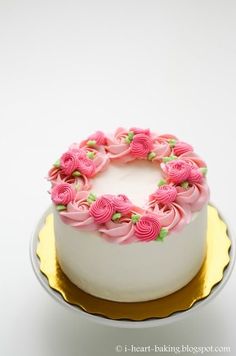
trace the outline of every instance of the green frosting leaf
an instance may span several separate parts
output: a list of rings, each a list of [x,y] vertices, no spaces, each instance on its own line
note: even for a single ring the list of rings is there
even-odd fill
[[[178,158],[176,157],[178,156],[172,155],[171,156],[163,157],[163,162],[166,163],[167,163]]]
[[[59,212],[62,211],[66,210],[66,206],[64,205],[57,205],[56,208]]]
[[[208,168],[206,167],[202,167],[198,169],[200,170],[200,171],[205,177],[208,171]]]
[[[134,136],[134,132],[133,131],[129,131],[131,132],[128,132],[128,136],[131,141],[132,141],[132,140]]]
[[[87,202],[90,204],[92,204],[95,200],[96,202],[96,198],[97,198],[95,194],[94,193],[90,193],[87,198]]]
[[[74,171],[72,174],[73,177],[77,177],[81,176],[81,173],[78,171]]]
[[[149,152],[148,157],[147,156],[148,160],[152,160],[154,157],[155,159],[156,153],[154,152]]]
[[[162,228],[159,234],[156,239],[156,241],[162,241],[163,243],[164,238],[167,236],[168,232],[168,230],[164,228]]]
[[[112,220],[114,221],[120,219],[122,215],[122,214],[118,212],[114,214],[113,213]]]
[[[96,196],[95,194],[91,192],[89,195],[89,197],[95,201],[97,197]]]
[[[176,140],[174,139],[169,139],[168,141],[169,145],[171,148],[175,147],[176,143]]]
[[[125,142],[129,144],[132,142],[134,136],[134,132],[133,131],[129,131],[131,132],[128,132],[127,136],[125,138]]]
[[[87,141],[87,146],[92,147],[96,145],[96,140],[91,140]]]
[[[87,157],[91,159],[93,159],[95,157],[95,153],[90,151],[88,152],[87,153]]]
[[[166,180],[162,179],[158,182],[157,186],[158,184],[159,187],[165,185],[166,184]]]
[[[131,219],[134,224],[138,222],[139,221],[141,216],[138,214],[132,214]]]
[[[60,166],[60,159],[56,160],[56,161],[53,165],[55,166],[53,167],[59,168]]]
[[[181,185],[182,188],[187,189],[189,187],[189,183],[186,181],[184,182],[182,182]]]

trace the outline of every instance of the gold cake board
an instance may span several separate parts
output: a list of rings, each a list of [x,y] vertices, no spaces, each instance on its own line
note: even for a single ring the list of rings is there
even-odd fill
[[[186,286],[172,294],[165,297],[150,301],[129,303],[108,301],[91,295],[80,289],[72,283],[62,271],[56,259],[55,241],[53,223],[53,216],[51,212],[47,213],[43,223],[39,229],[38,235],[37,248],[35,242],[31,253],[38,256],[39,260],[39,264],[37,268],[33,255],[31,256],[35,271],[39,278],[44,274],[51,289],[60,293],[65,303],[72,305],[87,313],[114,320],[144,321],[149,319],[166,318],[175,313],[189,310],[195,303],[208,297],[214,288],[224,277],[224,271],[231,260],[230,255],[231,240],[228,231],[226,223],[215,207],[208,205],[207,253],[206,257],[200,270],[196,276]],[[41,272],[37,271],[38,267]]]

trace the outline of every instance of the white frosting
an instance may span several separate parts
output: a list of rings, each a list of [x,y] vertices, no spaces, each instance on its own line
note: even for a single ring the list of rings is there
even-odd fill
[[[181,232],[168,235],[163,242],[139,242],[122,245],[105,240],[98,232],[86,232],[77,230],[61,221],[59,214],[54,208],[54,220],[57,256],[62,269],[72,282],[85,291],[93,295],[110,300],[130,302],[150,300],[165,296],[176,291],[188,283],[198,272],[204,259],[206,248],[207,205],[199,212],[194,214],[191,221]],[[136,161],[131,163],[118,165],[111,164],[108,169],[93,180],[93,191],[98,195],[107,193],[116,194],[122,193],[127,195],[133,202],[141,206],[147,201],[148,195],[157,189],[156,183],[161,177],[160,170],[157,164],[143,161]]]
[[[93,188],[92,189],[98,196],[104,194],[126,194],[129,198],[135,205],[142,206],[147,202],[148,196],[156,190],[158,181],[162,178],[161,171],[157,163],[142,160],[136,161],[120,164],[114,163],[110,163],[110,164],[106,171],[99,174],[93,179],[92,184]]]

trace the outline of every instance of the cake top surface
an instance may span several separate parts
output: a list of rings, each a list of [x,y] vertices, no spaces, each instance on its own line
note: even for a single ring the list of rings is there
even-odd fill
[[[127,163],[122,163],[110,162],[104,174],[97,174],[92,181],[92,189],[98,196],[103,195],[108,193],[114,195],[125,194],[136,206],[145,207],[150,193],[156,190],[158,181],[162,178],[162,172],[159,166],[151,163],[145,160],[134,160]]]
[[[112,134],[108,134],[98,131],[79,143],[72,144],[66,152],[62,154],[49,171],[48,178],[51,183],[51,198],[63,222],[79,230],[97,231],[110,242],[123,243],[157,241],[161,241],[172,232],[180,231],[184,226],[190,222],[194,212],[200,211],[209,200],[209,190],[206,179],[207,168],[205,163],[194,151],[192,146],[185,142],[179,140],[176,136],[168,134],[159,135],[147,129],[133,128],[127,129],[119,128]]]

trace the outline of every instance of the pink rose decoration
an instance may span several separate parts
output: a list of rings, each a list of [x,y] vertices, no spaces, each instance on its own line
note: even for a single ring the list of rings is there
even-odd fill
[[[60,212],[60,216],[63,222],[75,228],[82,230],[89,231],[93,231],[98,229],[98,225],[94,222],[94,218],[89,214],[89,210],[90,206],[87,200],[88,196],[89,196],[89,192],[85,191],[79,191],[76,195],[75,199],[67,205],[67,209],[64,211]]]
[[[70,184],[66,183],[61,183],[54,186],[51,192],[51,198],[53,202],[57,205],[61,204],[62,205],[66,205],[72,201],[73,201],[76,195],[76,193],[75,189],[72,188]]]
[[[138,134],[143,134],[149,136],[150,136],[150,130],[148,129],[143,129],[135,127],[131,127],[129,131],[134,133],[135,135]]]
[[[198,168],[193,167],[195,168],[192,168],[189,175],[188,180],[191,183],[201,183],[203,179],[203,177],[201,173]]]
[[[160,187],[159,188],[154,195],[152,195],[158,202],[165,205],[174,202],[177,195],[177,191],[175,187],[170,185],[164,185]]]
[[[168,162],[166,165],[166,170],[168,178],[171,182],[178,184],[184,182],[189,176],[191,170],[191,166],[183,160],[175,160]]]
[[[148,154],[152,149],[153,146],[152,141],[150,137],[144,134],[138,134],[134,136],[132,141],[130,145],[130,151],[132,155],[133,156],[139,158],[146,158]]]
[[[125,140],[129,132],[125,129],[120,127],[115,131],[114,135],[108,135],[107,138],[107,144],[106,149],[108,152],[108,157],[112,160],[117,160],[120,162],[126,162],[130,161],[134,159],[135,158],[130,155],[130,146]]]
[[[179,156],[183,154],[188,152],[192,152],[193,151],[193,147],[187,143],[179,141],[179,142],[176,143],[173,149],[173,151],[174,155]]]
[[[96,174],[105,170],[108,166],[110,162],[110,160],[107,154],[104,152],[97,151],[95,155],[94,156],[93,161],[95,165],[95,174]],[[93,152],[96,150],[93,150],[89,149],[88,152]]]
[[[121,213],[125,214],[129,213],[133,205],[126,195],[122,194],[117,195],[119,196],[114,196],[113,200],[113,204],[115,211],[117,211]]]
[[[76,153],[73,151],[68,151],[61,156],[60,161],[60,166],[63,174],[67,175],[68,176],[72,174],[77,168],[78,161],[78,157]]]
[[[154,202],[151,207],[153,209],[153,213],[157,214],[159,220],[163,228],[167,228],[168,231],[180,231],[184,226],[190,222],[191,218],[191,212],[190,207],[186,204],[177,204],[175,201],[167,205],[169,206],[163,205],[162,207],[157,204]]]
[[[201,183],[192,184],[186,189],[185,189],[180,186],[177,187],[177,192],[176,202],[181,205],[183,206],[187,204],[188,205],[189,205],[192,212],[198,211],[208,202],[209,198],[209,188],[206,182]]]
[[[195,166],[196,168],[207,167],[206,162],[203,161],[196,153],[192,152],[187,152],[178,157],[178,159],[184,160],[186,162],[191,166]]]
[[[165,157],[170,155],[171,153],[171,149],[168,143],[164,142],[160,142],[159,144],[158,142],[153,145],[152,153],[153,151],[155,154],[155,156],[153,160],[157,160],[160,161]]]
[[[74,148],[70,148],[69,151],[74,153],[78,158],[85,157],[86,157],[86,151],[83,149],[79,149],[75,147]]]
[[[51,183],[51,200],[56,204],[63,222],[80,230],[97,231],[108,241],[119,243],[130,243],[140,241],[151,241],[158,238],[163,227],[170,232],[179,231],[191,221],[192,213],[201,210],[209,198],[209,189],[205,177],[206,163],[194,152],[192,146],[169,134],[159,135],[149,130],[136,127],[131,127],[130,129],[118,128],[114,134],[106,135],[101,131],[97,131],[81,142],[72,144],[67,152],[65,152],[49,171],[48,179]],[[92,180],[89,178],[106,169],[110,161],[127,163],[137,158],[159,162],[164,174],[165,184],[160,187],[150,196],[145,208],[134,206],[125,194],[114,195],[106,194],[97,198],[90,193]]]
[[[60,175],[61,171],[60,168],[54,166],[48,171],[48,175],[47,179],[54,185],[55,185],[57,179]]]
[[[111,242],[115,242],[120,244],[124,244],[131,243],[135,241],[138,241],[137,237],[134,234],[134,225],[132,221],[130,220],[128,221],[124,221],[114,222],[110,220],[100,229],[99,230],[102,234],[102,235],[107,241]]]
[[[148,241],[155,240],[158,236],[160,232],[161,228],[161,225],[156,215],[152,214],[146,214],[141,217],[139,221],[135,224],[135,228],[134,232],[138,239],[139,239],[143,241]]]
[[[74,144],[70,145],[69,150],[70,152],[74,152],[78,157],[82,157],[81,156],[83,157],[86,156],[86,151],[85,149],[80,147],[80,144],[76,143],[72,143]]]
[[[106,138],[103,132],[101,131],[96,131],[96,132],[88,137],[87,141],[96,141],[96,145],[105,145],[106,143]]]
[[[168,144],[169,140],[177,140],[179,139],[175,136],[176,135],[169,134],[161,134],[163,135],[156,136],[156,139],[160,142],[167,142]]]
[[[153,144],[152,152],[156,153],[155,154],[154,161],[159,161],[163,159],[163,158],[171,155],[172,150],[169,143],[169,140],[177,140],[176,136],[174,136],[169,134],[166,134],[162,135],[158,135],[160,136],[155,135],[153,138],[154,143]]]
[[[98,146],[102,146],[107,144],[107,140],[106,137],[102,131],[97,131],[91,135],[86,139],[82,141],[79,145],[80,148],[84,148],[89,146],[88,143],[90,141],[92,141],[92,143],[91,147],[97,146],[95,148],[97,151],[98,147]],[[100,147],[99,148],[100,150]]]
[[[112,200],[109,195],[107,198],[106,196],[102,196],[99,198],[93,203],[92,204],[89,211],[91,216],[93,216],[94,220],[99,224],[101,224],[105,223],[110,220],[111,220],[112,216],[114,213],[115,212]]]
[[[61,172],[60,168],[54,167],[52,167],[48,173],[48,179],[51,183],[52,187],[60,183],[68,183],[71,185],[77,185],[77,187],[81,190],[88,190],[91,188],[91,184],[88,178],[84,175],[83,175],[76,177],[71,176],[67,176]]]
[[[79,171],[81,173],[87,176],[88,177],[90,177],[94,175],[96,168],[95,164],[92,159],[87,158],[89,157],[83,156],[85,157],[80,157],[78,161],[77,168]]]

